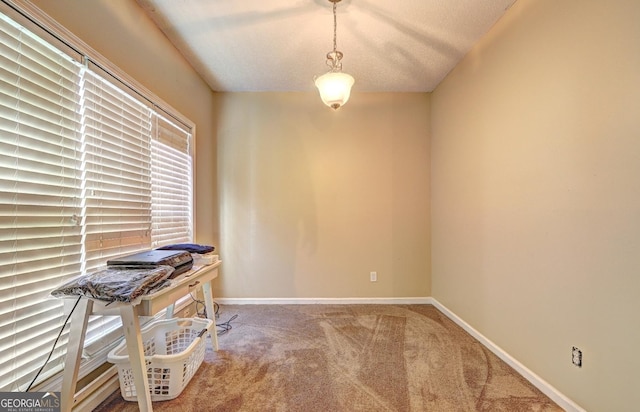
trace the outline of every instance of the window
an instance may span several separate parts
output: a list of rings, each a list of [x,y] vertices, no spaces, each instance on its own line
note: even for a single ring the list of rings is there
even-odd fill
[[[65,318],[61,300],[49,298],[49,292],[64,280],[104,265],[109,258],[168,244],[192,241],[192,128],[152,101],[86,62],[88,57],[68,55],[0,12],[0,391],[24,390],[44,363]],[[89,342],[118,327],[117,318],[92,317],[87,338]],[[67,335],[65,331],[41,377],[46,378],[62,369]]]
[[[193,225],[191,200],[193,199],[192,160],[189,145],[191,141],[188,131],[174,122],[158,113],[154,113],[155,125],[155,130],[151,144],[152,152],[152,202],[152,243],[155,248],[170,243],[177,243],[190,242],[192,238],[192,229]]]
[[[83,202],[85,262],[89,270],[104,263],[105,259],[140,249],[150,249],[151,242],[151,109],[121,91],[94,73],[86,70],[82,91],[82,139],[83,169],[85,176],[83,180]]]

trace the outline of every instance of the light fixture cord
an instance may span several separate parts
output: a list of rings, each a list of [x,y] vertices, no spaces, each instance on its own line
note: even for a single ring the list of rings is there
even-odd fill
[[[337,49],[337,22],[336,11],[337,3],[333,1],[333,12],[334,24],[333,43],[333,52],[336,53]]]

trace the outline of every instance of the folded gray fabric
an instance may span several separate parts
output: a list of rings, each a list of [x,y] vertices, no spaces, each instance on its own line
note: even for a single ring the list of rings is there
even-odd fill
[[[51,295],[55,297],[84,296],[108,302],[131,302],[141,296],[150,294],[167,286],[171,283],[168,279],[174,270],[171,266],[162,265],[145,267],[137,266],[125,266],[107,267],[106,269],[77,277],[69,281],[52,291]]]

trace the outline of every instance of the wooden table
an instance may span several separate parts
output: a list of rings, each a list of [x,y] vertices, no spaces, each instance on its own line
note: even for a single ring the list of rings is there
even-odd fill
[[[81,299],[71,317],[69,338],[66,357],[61,396],[61,412],[70,412],[75,403],[75,397],[78,374],[88,321],[90,315],[121,315],[128,355],[129,354],[140,411],[144,412],[153,410],[149,389],[140,328],[139,316],[153,316],[167,307],[167,318],[173,317],[174,305],[177,300],[202,287],[207,315],[215,324],[215,317],[211,281],[218,276],[218,270],[221,260],[213,264],[195,268],[175,278],[171,286],[149,295],[143,296],[139,304],[135,305],[119,303],[106,306],[104,302],[88,298]],[[210,334],[213,344],[214,350],[218,350],[217,332],[215,326]],[[71,305],[66,305],[65,309],[71,310]]]

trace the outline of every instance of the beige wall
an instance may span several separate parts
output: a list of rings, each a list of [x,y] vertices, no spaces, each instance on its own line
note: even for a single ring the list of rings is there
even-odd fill
[[[217,214],[217,194],[215,186],[216,154],[214,112],[213,92],[133,0],[31,0],[34,4],[108,59],[117,66],[196,124],[196,241],[204,243],[217,245],[219,236]]]
[[[359,94],[355,92],[348,104],[336,112],[323,105],[317,93],[232,93],[219,95],[218,122],[219,185],[221,205],[221,254],[224,259],[224,270],[219,289],[224,297],[260,298],[351,297],[424,297],[430,295],[429,214],[429,95],[422,93],[401,93]],[[368,280],[370,271],[378,271],[378,281],[373,283]]]
[[[589,411],[637,411],[640,400],[640,268],[640,5],[636,0],[520,0],[432,94],[432,295],[524,364]],[[583,349],[584,366],[581,370],[571,365],[571,345]]]

